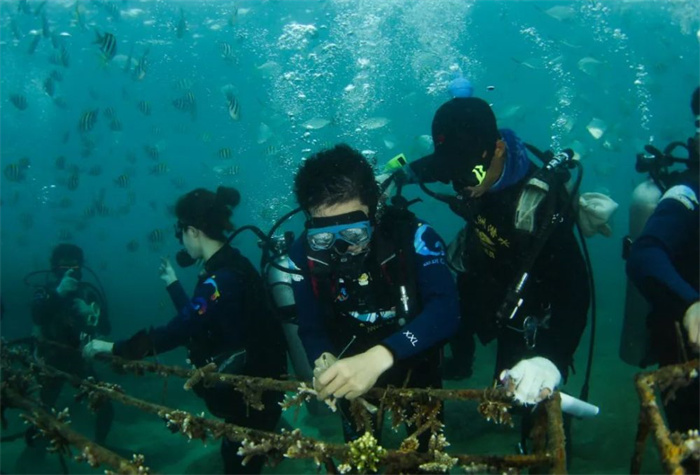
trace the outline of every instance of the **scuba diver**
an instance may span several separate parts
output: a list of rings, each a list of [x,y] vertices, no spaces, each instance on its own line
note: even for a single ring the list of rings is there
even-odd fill
[[[682,363],[697,357],[700,349],[700,226],[698,181],[700,170],[700,151],[698,147],[700,136],[700,100],[698,87],[691,97],[691,108],[695,117],[696,135],[687,141],[688,159],[673,158],[669,147],[663,154],[647,145],[647,152],[653,152],[651,157],[640,156],[663,195],[629,249],[626,266],[627,275],[650,305],[650,312],[635,319],[648,333],[646,352],[640,363],[645,365],[657,363],[661,366]],[[683,432],[699,428],[699,406],[700,392],[697,377],[689,385],[675,390],[675,397],[666,403],[665,411],[670,430]],[[670,174],[666,167],[679,162],[687,165],[685,170]],[[646,316],[646,325],[640,320]],[[692,473],[698,473],[697,465]]]
[[[673,187],[681,185],[690,186],[698,181],[698,148],[700,129],[700,116],[698,112],[698,87],[691,96],[691,110],[695,118],[696,135],[685,142],[673,142],[661,150],[650,144],[645,147],[645,152],[637,154],[636,172],[648,174],[648,178],[634,189],[629,210],[629,235],[623,239],[623,258],[627,259],[633,244],[641,235],[649,219],[655,211],[662,198]],[[658,357],[650,347],[656,345],[651,340],[652,333],[649,327],[647,317],[652,310],[649,299],[641,293],[631,278],[627,283],[623,329],[621,335],[619,353],[622,360],[631,365],[643,368],[658,362]],[[686,149],[687,158],[673,156],[678,147]]]
[[[455,331],[459,320],[456,287],[446,263],[444,245],[434,230],[404,207],[379,206],[381,193],[371,166],[360,153],[347,145],[341,144],[313,155],[303,162],[295,177],[295,196],[306,217],[305,232],[292,244],[287,265],[293,270],[292,285],[298,313],[299,333],[309,359],[314,365],[314,387],[320,399],[338,398],[346,442],[361,436],[350,417],[350,400],[360,397],[374,386],[437,388],[442,386],[439,367],[441,346]],[[430,432],[426,431],[419,438],[422,449],[426,451]],[[382,421],[375,421],[375,438],[380,439]]]
[[[75,245],[65,243],[57,245],[53,250],[50,259],[50,270],[34,272],[25,277],[25,283],[32,285],[29,280],[32,276],[47,274],[46,284],[36,285],[31,307],[31,312],[34,325],[34,336],[58,345],[37,341],[36,355],[45,360],[47,364],[69,373],[85,378],[96,375],[92,365],[81,358],[80,351],[83,345],[96,338],[104,338],[110,333],[111,329],[106,300],[97,276],[85,266],[83,249]],[[111,402],[107,401],[96,412],[95,441],[100,444],[104,444],[113,420],[113,408]],[[40,392],[40,400],[49,407],[54,406],[60,394],[64,381],[58,377],[42,381]],[[88,270],[97,280],[98,286],[82,280],[84,270]],[[27,434],[27,443],[33,446],[33,439],[36,434],[31,428]]]
[[[411,163],[396,174],[396,180],[419,184],[426,193],[448,204],[451,210],[466,221],[466,226],[447,250],[451,267],[456,270],[462,320],[458,333],[451,339],[452,358],[447,367],[447,378],[461,378],[471,376],[474,354],[474,332],[484,345],[496,338],[498,343],[494,376],[513,391],[515,399],[526,404],[535,404],[547,397],[566,379],[587,320],[590,297],[589,271],[574,234],[574,200],[581,177],[580,170],[573,190],[566,189],[571,177],[569,169],[580,165],[567,154],[543,153],[524,143],[511,129],[498,129],[495,116],[487,102],[475,97],[456,97],[445,103],[436,111],[432,124],[434,153]],[[451,183],[456,195],[439,194],[429,190],[425,183],[437,182]],[[535,167],[528,156],[528,150],[546,162],[542,168]]]
[[[196,189],[182,196],[176,204],[176,237],[185,248],[177,254],[178,262],[183,268],[202,260],[203,266],[192,299],[188,297],[168,261],[164,260],[159,271],[178,313],[167,325],[140,331],[128,339],[113,343],[94,339],[84,349],[84,356],[88,358],[100,353],[109,353],[128,359],[139,359],[184,346],[188,349],[188,361],[198,369],[215,362],[218,372],[260,377],[279,378],[286,373],[286,350],[281,329],[268,305],[262,280],[255,268],[238,250],[230,246],[226,234],[234,230],[230,219],[233,209],[240,203],[240,193],[233,188],[220,186],[215,193],[205,189]],[[266,431],[272,431],[280,419],[282,394],[268,391],[262,394],[263,410],[248,407],[241,393],[226,385],[206,386],[200,382],[192,388],[205,402],[211,413],[229,423]],[[225,473],[260,473],[265,458],[255,456],[243,467],[243,457],[237,454],[241,444],[223,437],[221,449]]]

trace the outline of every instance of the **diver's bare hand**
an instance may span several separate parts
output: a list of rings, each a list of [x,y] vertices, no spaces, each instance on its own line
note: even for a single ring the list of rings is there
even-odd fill
[[[169,260],[170,259],[166,257],[161,258],[161,263],[159,269],[160,278],[165,282],[166,286],[170,285],[178,280],[177,276]]]
[[[340,359],[313,380],[319,397],[322,400],[332,395],[337,398],[345,398],[351,400],[363,395],[372,388],[381,374],[394,365],[393,356],[389,350],[381,345],[376,345],[365,352],[351,357]]]

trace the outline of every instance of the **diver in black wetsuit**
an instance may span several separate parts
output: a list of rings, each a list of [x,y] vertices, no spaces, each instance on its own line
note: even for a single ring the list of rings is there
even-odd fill
[[[406,209],[379,205],[380,192],[371,166],[360,153],[346,145],[339,145],[308,158],[298,171],[295,180],[295,191],[299,204],[307,215],[306,230],[292,246],[289,253],[289,267],[303,272],[293,277],[292,283],[299,321],[299,334],[309,359],[316,366],[314,384],[321,400],[332,396],[339,398],[345,438],[349,441],[360,437],[348,416],[349,400],[359,397],[375,386],[440,387],[439,349],[458,326],[458,304],[454,281],[445,262],[445,251],[437,232]],[[421,446],[425,451],[430,432],[420,435]],[[382,423],[377,423],[375,437],[379,438]]]
[[[442,105],[435,114],[431,130],[436,152],[405,167],[408,183],[451,182],[457,195],[447,200],[452,210],[466,221],[453,262],[463,271],[457,276],[463,322],[458,334],[451,342],[453,353],[452,370],[461,370],[460,376],[470,375],[473,359],[473,332],[485,343],[497,338],[498,344],[495,377],[507,378],[514,385],[516,400],[534,404],[553,391],[567,375],[586,322],[589,303],[589,281],[584,259],[574,236],[572,215],[566,212],[571,203],[563,184],[556,176],[555,169],[538,171],[530,160],[524,143],[509,129],[498,129],[495,117],[489,105],[482,99],[457,97]],[[522,290],[517,286],[528,261],[528,281]],[[531,190],[542,190],[549,189],[541,202]]]
[[[250,262],[227,243],[225,233],[234,230],[230,221],[231,211],[240,201],[238,190],[220,186],[215,193],[204,189],[197,189],[181,197],[176,204],[177,228],[176,235],[192,260],[203,260],[203,268],[192,298],[189,298],[166,261],[161,267],[161,277],[169,284],[167,288],[178,313],[167,325],[140,331],[128,339],[116,342],[94,341],[86,346],[84,353],[87,358],[101,352],[108,352],[130,359],[138,359],[184,346],[188,349],[189,361],[198,368],[214,362],[219,372],[264,377],[278,378],[286,372],[286,350],[280,325],[269,310],[261,278]],[[205,402],[212,413],[230,423],[262,430],[274,430],[281,414],[281,393],[265,392],[262,398],[265,408],[261,411],[248,407],[241,394],[225,384],[207,388],[200,382],[193,389]],[[221,450],[226,473],[260,473],[264,459],[255,456],[246,466],[242,466],[242,457],[236,454],[241,444],[223,437]]]
[[[56,246],[52,253],[50,261],[53,280],[36,288],[31,307],[32,318],[35,326],[34,334],[46,340],[66,346],[66,348],[40,342],[37,347],[37,356],[45,360],[47,364],[64,371],[84,378],[95,375],[92,365],[81,358],[79,349],[89,340],[96,338],[103,338],[110,333],[111,327],[105,300],[100,290],[90,283],[81,280],[84,263],[83,249],[75,245],[63,243]],[[96,415],[95,441],[103,445],[113,421],[113,405],[108,401],[101,405]],[[52,408],[59,397],[64,381],[58,378],[44,380],[41,385],[40,400]]]

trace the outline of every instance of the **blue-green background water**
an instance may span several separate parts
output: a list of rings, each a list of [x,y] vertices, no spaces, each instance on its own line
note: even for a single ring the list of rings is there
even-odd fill
[[[3,337],[10,339],[30,334],[30,289],[21,281],[24,273],[47,268],[50,249],[61,240],[83,246],[89,266],[98,273],[108,293],[114,338],[126,337],[144,326],[163,324],[173,315],[157,273],[159,257],[177,252],[171,208],[178,196],[196,187],[236,186],[244,196],[234,222],[267,228],[294,205],[290,184],[299,162],[313,151],[342,140],[377,161],[378,169],[399,151],[414,159],[431,150],[428,134],[434,110],[447,99],[446,83],[460,72],[475,84],[475,94],[493,104],[501,126],[514,128],[523,139],[542,148],[574,147],[586,168],[582,190],[608,192],[619,204],[612,237],[589,239],[598,295],[599,327],[590,399],[602,408],[600,417],[575,424],[577,450],[571,469],[576,472],[625,472],[631,455],[637,411],[631,368],[618,361],[617,351],[623,307],[624,275],[619,244],[627,229],[627,208],[632,188],[644,178],[634,172],[634,156],[649,141],[660,147],[693,134],[688,98],[698,83],[700,9],[695,1],[606,1],[548,2],[432,0],[322,1],[50,1],[42,8],[52,37],[40,39],[34,54],[27,54],[33,38],[42,34],[42,16],[33,13],[42,2],[28,1],[30,13],[18,11],[18,1],[2,1],[0,22],[1,114],[1,206]],[[150,467],[161,472],[207,472],[197,457],[216,465],[218,450],[185,443],[148,417],[119,409],[110,441],[146,453]],[[448,436],[459,451],[506,452],[518,438],[480,422],[472,408],[447,407]],[[443,206],[429,199],[413,208],[449,241],[462,223]],[[480,349],[475,377],[455,385],[477,387],[489,385],[493,348]],[[104,371],[103,377],[118,380],[140,395],[159,401],[161,384],[158,380],[130,381]],[[339,441],[339,426],[333,417],[320,423],[303,419],[304,430]],[[116,35],[118,51],[110,62],[101,58],[93,29]],[[171,383],[168,403],[194,409],[202,407],[191,394],[179,393],[179,383]],[[12,472],[22,443],[3,445],[2,472]],[[197,101],[196,120],[171,104],[189,91]],[[77,126],[83,112],[97,108],[101,110],[94,130],[82,134]],[[240,120],[231,120],[222,88],[230,84],[240,105]],[[577,394],[585,362],[586,337],[577,358],[579,373],[569,382],[570,393]],[[253,237],[243,236],[235,242],[255,261],[260,255]],[[25,157],[31,162],[20,181],[5,169]],[[52,98],[46,93],[44,83],[53,69],[62,73]],[[603,136],[596,140],[586,128],[596,118],[607,124]],[[52,65],[51,59],[62,46],[69,54],[70,66]],[[104,110],[111,107],[124,129],[112,132]],[[133,76],[137,60],[145,55],[148,65],[141,80]],[[28,107],[21,111],[9,101],[12,94],[24,95]],[[187,287],[194,282],[195,270],[179,271]],[[188,28],[179,39],[176,31],[182,10]],[[644,468],[651,473],[660,469],[651,452]],[[282,465],[277,471],[306,471],[309,465]],[[148,100],[153,113],[145,117],[136,105]],[[165,361],[181,365],[183,352],[176,352]],[[148,156],[145,146],[158,148],[158,161]],[[162,244],[148,239],[156,229],[162,234]],[[64,171],[55,167],[58,156],[67,158]],[[231,159],[218,158],[221,148],[231,149]],[[128,175],[127,187],[118,186],[117,178]],[[25,471],[52,470],[30,465]],[[151,173],[160,162],[165,173]],[[299,221],[288,226],[299,231]]]

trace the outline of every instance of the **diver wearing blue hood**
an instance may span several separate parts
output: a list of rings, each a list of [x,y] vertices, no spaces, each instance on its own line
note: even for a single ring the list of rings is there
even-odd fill
[[[586,266],[573,232],[573,218],[565,212],[571,202],[564,186],[566,179],[547,184],[553,198],[539,202],[536,195],[528,192],[539,181],[540,171],[530,160],[527,148],[512,130],[497,128],[496,119],[490,106],[481,98],[453,98],[437,110],[431,127],[435,152],[410,164],[407,171],[409,182],[418,183],[433,196],[443,196],[430,192],[423,184],[438,181],[452,184],[457,196],[445,201],[467,224],[449,253],[454,267],[459,270],[458,283],[461,305],[462,324],[458,333],[451,341],[453,357],[447,377],[464,377],[471,374],[474,350],[473,333],[485,344],[494,339],[498,341],[497,358],[494,376],[514,388],[514,398],[525,403],[535,404],[553,392],[566,377],[585,326],[589,304],[589,284]],[[523,267],[527,269],[527,286],[519,285]],[[504,302],[514,302],[505,312]],[[542,226],[548,227],[547,233],[539,232]],[[556,215],[558,220],[544,219]]]
[[[695,117],[696,135],[688,141],[689,158],[685,161],[687,169],[673,177],[665,177],[668,185],[653,213],[647,221],[640,236],[635,239],[631,247],[626,266],[628,276],[651,306],[651,310],[644,321],[637,321],[637,325],[642,326],[646,323],[649,341],[643,364],[657,363],[661,366],[682,363],[697,357],[700,350],[700,210],[698,181],[700,169],[700,87],[692,95],[691,108]],[[694,378],[687,386],[664,390],[674,394],[672,398],[664,397],[665,413],[670,430],[684,432],[699,427],[699,390],[698,378]],[[686,473],[698,473],[697,459],[687,458]]]

